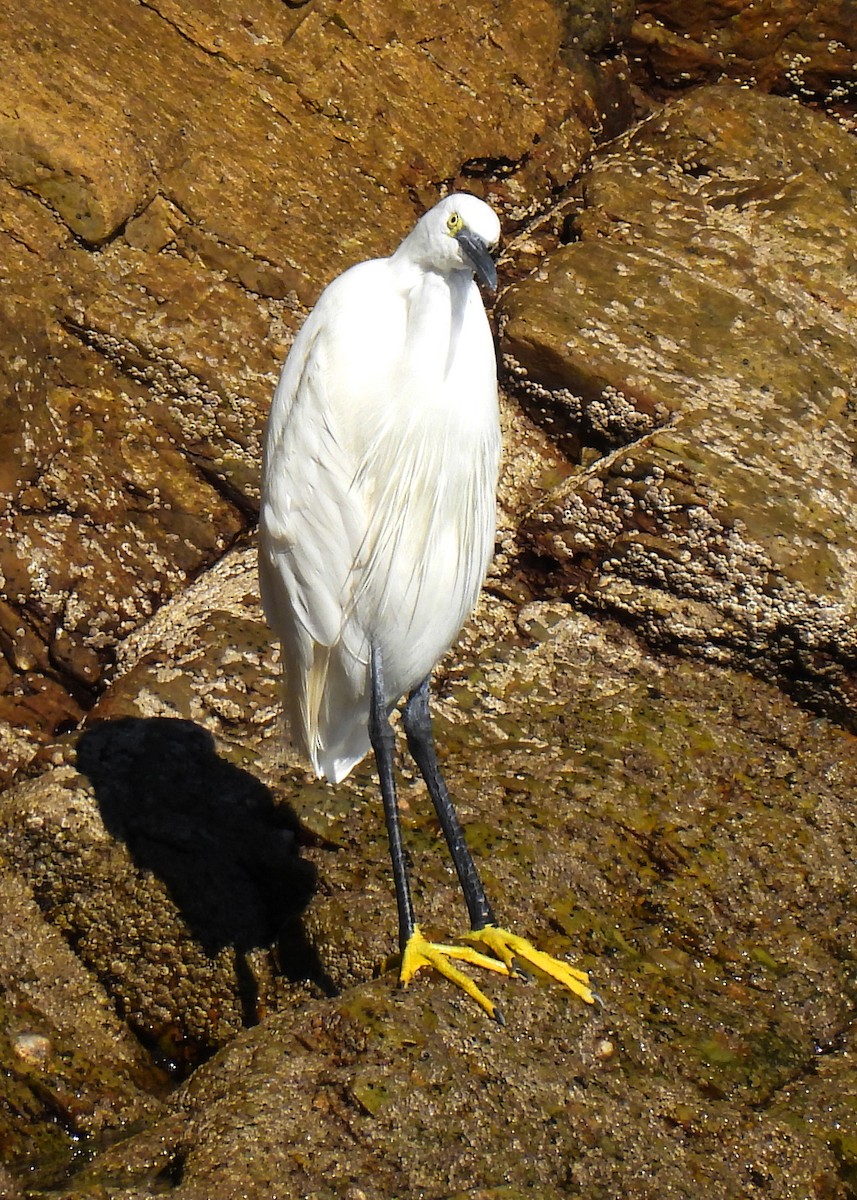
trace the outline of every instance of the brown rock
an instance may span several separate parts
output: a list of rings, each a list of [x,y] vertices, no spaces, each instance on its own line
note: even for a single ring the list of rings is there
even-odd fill
[[[63,1153],[68,1137],[97,1137],[160,1112],[161,1104],[146,1092],[160,1083],[141,1049],[118,1018],[107,995],[87,973],[58,931],[46,924],[30,892],[5,866],[0,871],[0,984],[3,1000],[0,1010],[0,1053],[3,1069],[0,1087],[0,1140],[6,1165],[22,1165],[27,1159],[45,1164]],[[0,1194],[6,1195],[3,1178],[0,1174]]]
[[[276,814],[268,790],[253,776],[217,756],[207,733],[189,721],[127,719],[94,726],[78,743],[76,761],[86,780],[66,766],[2,793],[3,856],[30,882],[45,914],[73,941],[80,963],[109,990],[128,1024],[164,1066],[181,1070],[269,1009],[286,987],[278,976],[284,965],[290,975],[310,974],[308,950],[287,935],[307,897],[312,872],[297,857],[286,813]],[[303,953],[300,969],[290,961]],[[277,959],[278,938],[284,947]]]
[[[842,1040],[851,1019],[847,987],[853,931],[854,815],[848,798],[857,778],[857,741],[744,675],[686,660],[654,660],[629,632],[541,602],[530,606],[473,660],[454,666],[438,704],[440,747],[477,859],[502,919],[592,971],[603,1006],[589,1010],[544,981],[487,980],[509,1023],[501,1030],[445,981],[421,976],[403,994],[390,976],[370,981],[373,966],[393,947],[395,918],[382,820],[367,767],[336,789],[313,784],[288,792],[302,822],[326,833],[312,850],[320,885],[305,918],[306,928],[343,994],[289,1006],[238,1037],[192,1077],[175,1098],[176,1114],[99,1156],[69,1187],[129,1197],[156,1171],[173,1180],[175,1200],[212,1196],[402,1196],[531,1193],[558,1199],[576,1191],[599,1200],[653,1194],[691,1200],[704,1177],[707,1197],[733,1200],[749,1176],[765,1200],[788,1200],[813,1191],[846,1200],[836,1136],[855,1072]],[[419,914],[426,927],[446,937],[464,927],[464,912],[422,789],[405,779],[403,816]],[[290,784],[295,771],[276,766],[276,730],[253,743],[257,770]],[[839,1086],[833,1108],[825,1111],[835,1071]]]
[[[624,614],[662,644],[685,646],[713,659],[739,661],[781,678],[812,703],[853,721],[857,692],[853,668],[857,587],[851,553],[851,515],[857,496],[851,451],[854,428],[846,403],[854,353],[857,312],[850,280],[857,257],[851,197],[857,175],[853,142],[833,124],[785,102],[730,88],[702,90],[651,118],[593,165],[584,180],[578,242],[557,251],[538,272],[505,299],[504,351],[522,394],[567,449],[583,452],[586,463],[528,520],[528,537],[544,557],[551,584],[589,605]]]
[[[825,0],[817,5],[806,0],[779,0],[758,4],[723,3],[715,5],[674,0],[643,0],[628,42],[631,58],[641,65],[649,79],[673,88],[725,78],[756,87],[794,95],[810,102],[821,100],[834,111],[839,107],[853,108],[857,78],[857,24],[852,0]]]
[[[30,767],[45,773],[0,795],[0,847],[27,921],[9,918],[11,991],[40,980],[40,1020],[3,1025],[8,1131],[47,1168],[29,1190],[122,1197],[422,1196],[659,1197],[848,1197],[851,1145],[839,1130],[853,1086],[848,990],[853,941],[855,739],[727,664],[797,664],[810,700],[844,705],[853,592],[849,533],[853,482],[843,364],[853,353],[849,148],[796,110],[711,91],[647,123],[595,166],[578,194],[510,240],[510,276],[538,261],[545,239],[581,236],[509,299],[507,343],[530,374],[524,390],[541,429],[504,405],[510,455],[502,483],[501,549],[484,602],[438,681],[438,731],[448,774],[497,911],[543,946],[592,968],[605,1006],[591,1013],[541,983],[489,981],[511,1024],[501,1032],[442,981],[421,977],[405,995],[371,976],[396,944],[386,842],[369,763],[333,790],[284,759],[276,716],[276,659],[259,612],[251,546],[227,549],[253,520],[261,428],[276,370],[303,310],[343,265],[389,248],[444,185],[470,187],[499,204],[511,235],[569,184],[594,139],[619,133],[633,109],[619,44],[632,10],[493,0],[455,5],[259,1],[229,14],[213,3],[106,4],[96,22],[79,3],[11,8],[0,19],[10,55],[0,132],[1,346],[7,387],[24,401],[0,415],[3,502],[0,743],[16,770],[34,751],[30,723],[45,737],[97,700],[80,743],[51,745]],[[104,993],[161,1060],[188,1069],[202,1052],[224,1047],[176,1096],[172,1112],[59,1183],[44,1153],[70,1149],[61,1127],[30,1139],[48,1104],[88,1135],[149,1115],[122,1074],[113,1106],[101,1087],[121,1055],[97,1036],[77,1075],[53,1057],[81,1030],[102,1025]],[[421,920],[444,936],[462,928],[463,910],[420,785],[405,773],[401,798]],[[554,603],[520,604],[541,581],[514,538],[521,508],[534,509],[529,542],[562,557],[551,581],[606,613],[631,614],[661,644],[693,645],[727,665],[655,656],[628,631]],[[76,948],[78,975],[51,967],[62,934]],[[28,886],[53,927],[46,941]],[[302,914],[311,869],[318,889]]]
[[[10,613],[0,636],[10,673],[33,672],[25,720],[4,729],[10,775],[32,758],[38,745],[91,705],[118,642],[221,553],[254,520],[262,429],[278,368],[302,314],[334,274],[359,259],[388,251],[444,185],[485,192],[517,220],[544,204],[572,176],[597,135],[629,118],[630,84],[620,56],[601,63],[563,54],[570,29],[550,0],[492,0],[430,7],[324,0],[305,6],[262,0],[238,14],[212,4],[102,5],[95,23],[88,7],[74,0],[55,8],[23,2],[0,15],[0,36],[9,50],[0,82],[0,354],[6,394],[18,397],[0,413],[0,589]],[[620,29],[608,5],[592,14],[597,49]],[[17,683],[0,681],[8,709],[17,703]]]

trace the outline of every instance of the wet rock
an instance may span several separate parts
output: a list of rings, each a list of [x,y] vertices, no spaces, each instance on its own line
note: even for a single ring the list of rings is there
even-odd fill
[[[16,1182],[4,1166],[0,1166],[0,1194],[6,1200],[22,1200],[23,1196],[23,1192]]]
[[[247,13],[226,14],[216,5],[106,3],[94,25],[88,7],[75,2],[48,9],[24,2],[0,14],[0,37],[10,50],[0,84],[0,345],[4,391],[18,399],[0,412],[0,591],[11,613],[0,621],[0,739],[7,750],[0,777],[10,779],[94,703],[118,643],[221,554],[255,519],[262,428],[277,372],[298,323],[330,277],[359,259],[387,252],[441,188],[461,186],[488,196],[513,220],[524,220],[571,178],[596,138],[614,133],[633,113],[624,61],[610,42],[628,25],[606,4],[592,10],[591,58],[564,54],[571,35],[561,11],[548,0],[434,6],[425,12],[396,3],[287,5],[264,0]]]
[[[267,786],[246,769],[255,767],[258,726],[277,728],[276,668],[256,596],[255,555],[243,550],[228,557],[124,644],[117,679],[89,715],[87,730],[54,748],[43,775],[0,795],[3,818],[0,851],[29,880],[45,913],[72,941],[83,964],[109,989],[121,1014],[165,1068],[180,1073],[290,995],[290,982],[319,974],[298,918],[312,886],[312,867],[299,856],[287,807],[276,809]],[[227,736],[216,751],[207,727]]]
[[[851,722],[855,708],[855,579],[849,516],[857,499],[852,456],[854,419],[847,406],[857,327],[850,265],[857,257],[851,195],[857,175],[854,143],[831,123],[789,104],[732,88],[706,89],[652,117],[592,165],[585,179],[577,242],[560,249],[505,298],[504,352],[523,401],[563,447],[584,463],[526,523],[526,536],[542,557],[549,586],[593,607],[622,614],[658,642],[776,675],[802,699]]]
[[[445,768],[486,884],[503,921],[591,971],[604,1007],[589,1011],[544,982],[489,981],[509,1025],[501,1031],[443,981],[420,977],[404,995],[389,976],[371,980],[395,946],[395,917],[382,815],[368,763],[337,789],[313,782],[284,753],[275,714],[275,665],[259,615],[251,551],[235,551],[126,642],[121,675],[97,708],[78,755],[94,782],[100,806],[67,767],[59,779],[70,795],[52,811],[33,786],[3,813],[7,847],[28,874],[63,854],[63,873],[48,885],[66,898],[50,910],[90,955],[97,924],[113,952],[110,988],[126,1004],[132,980],[139,1010],[187,1024],[197,997],[211,1012],[238,1013],[233,965],[198,966],[206,906],[218,911],[218,890],[200,886],[195,916],[140,857],[160,795],[170,804],[155,857],[179,853],[184,870],[215,841],[224,761],[250,767],[297,819],[318,884],[301,926],[320,969],[342,994],[324,1001],[300,991],[263,992],[270,1012],[191,1077],[169,1117],[99,1155],[61,1195],[101,1190],[112,1196],[317,1196],[457,1194],[474,1185],[547,1195],[696,1197],[701,1176],[715,1200],[740,1194],[748,1179],[762,1197],[792,1199],[816,1192],[846,1200],[847,1147],[832,1121],[813,1124],[805,1114],[824,1105],[818,1062],[849,1089],[854,1067],[842,1046],[851,1020],[850,971],[853,942],[855,738],[799,709],[775,688],[733,671],[651,654],[630,632],[547,602],[519,605],[487,596],[439,684],[437,731]],[[405,770],[401,800],[420,920],[444,938],[463,928],[466,916],[424,790]],[[229,904],[253,902],[266,867],[247,784],[240,823],[227,823]],[[110,876],[110,905],[88,838],[104,860],[122,850],[124,882]],[[216,774],[203,724],[216,735],[221,761]],[[157,729],[166,718],[182,767]],[[47,824],[44,836],[21,829],[26,819]],[[121,843],[108,849],[104,820]],[[257,953],[252,977],[265,979]]]
[[[677,3],[673,0],[643,0],[627,45],[649,83],[682,88],[692,83],[711,82],[725,78],[761,89],[791,94],[809,102],[822,100],[833,112],[842,106],[852,111],[857,92],[857,33],[850,5],[839,0],[825,0],[818,4],[803,2],[767,5],[710,5],[703,3]]]
[[[0,795],[0,852],[10,876],[9,977],[0,1044],[9,1089],[0,1100],[0,1141],[39,1166],[32,1195],[221,1197],[514,1196],[849,1198],[856,1156],[845,1125],[853,1092],[854,736],[796,707],[773,680],[829,712],[847,712],[854,595],[850,540],[853,420],[845,401],[853,348],[853,148],[801,110],[718,88],[664,110],[596,160],[577,191],[566,190],[594,143],[622,132],[636,109],[621,46],[633,14],[629,5],[306,3],[260,0],[247,12],[173,0],[129,8],[116,0],[93,20],[81,4],[12,7],[0,17],[9,53],[0,85],[0,361],[5,394],[21,400],[0,410],[0,741],[11,773],[33,776]],[[507,399],[499,551],[486,596],[436,683],[441,754],[485,882],[504,921],[592,971],[603,1006],[589,1011],[544,981],[488,980],[510,1023],[500,1031],[445,982],[423,976],[404,994],[382,969],[396,942],[386,836],[369,763],[336,790],[314,780],[284,749],[277,719],[277,660],[259,610],[251,545],[261,430],[275,375],[296,326],[328,278],[356,259],[385,251],[445,186],[486,194],[504,214],[507,280],[540,273],[508,296],[504,345],[528,415]],[[401,798],[418,912],[428,931],[454,937],[464,911],[423,787],[403,763]],[[142,1095],[221,1047],[164,1106]],[[70,1142],[82,1132],[95,1159],[68,1178]],[[152,1084],[129,1028],[163,1069]],[[556,589],[589,607],[528,601]],[[636,621],[647,641],[606,618]]]
[[[851,1019],[849,974],[853,943],[854,817],[849,797],[857,780],[857,742],[750,677],[686,660],[654,659],[629,632],[538,602],[472,661],[451,668],[439,704],[439,745],[483,875],[503,920],[592,971],[602,1006],[590,1010],[545,981],[491,980],[486,985],[502,1006],[509,1025],[501,1030],[444,981],[423,976],[402,994],[389,976],[367,982],[372,956],[395,935],[380,805],[367,803],[369,782],[362,771],[340,789],[302,789],[292,795],[302,821],[325,820],[329,837],[312,851],[322,881],[306,917],[323,961],[337,969],[345,945],[356,963],[338,998],[308,1001],[241,1035],[181,1088],[171,1118],[105,1152],[73,1184],[117,1197],[145,1193],[152,1174],[178,1200],[205,1196],[380,1195],[471,1194],[472,1187],[554,1195],[694,1197],[704,1176],[707,1195],[726,1200],[749,1188],[769,1198],[848,1194],[841,1139],[831,1122],[813,1125],[806,1112],[825,1103],[817,1071],[851,1088],[855,1069],[842,1044]],[[421,789],[404,783],[404,821],[421,921],[444,937],[463,926],[464,914]]]
[[[836,1157],[842,1177],[852,1189],[857,1171],[857,1143],[854,1132],[853,1112],[857,1101],[857,1073],[854,1069],[854,1060],[857,1043],[853,1027],[845,1037],[834,1043],[823,1043],[818,1047],[819,1055],[818,1067],[811,1080],[798,1080],[784,1089],[780,1110],[782,1118],[801,1130],[811,1131],[816,1138],[826,1140]]]
[[[581,4],[562,1],[559,6],[563,11],[566,48],[578,49],[592,55],[598,55],[608,50],[624,47],[632,28],[636,9],[635,5],[628,0],[623,0],[605,7],[594,3]]]
[[[0,481],[0,574],[3,596],[0,612],[0,720],[11,752],[0,769],[7,780],[62,728],[76,724],[92,702],[113,646],[202,565],[221,552],[242,526],[242,517],[187,459],[139,388],[47,316],[60,303],[56,276],[46,280],[41,304],[19,302],[4,292],[2,326],[7,331],[6,386],[15,403],[3,406],[0,423],[5,473]],[[30,197],[7,193],[3,269],[9,292],[31,292],[34,279],[55,268],[59,247],[51,245],[50,221]]]
[[[75,1141],[98,1142],[122,1127],[156,1116],[163,1106],[150,1092],[159,1090],[163,1083],[140,1048],[117,1017],[107,994],[88,974],[58,931],[46,923],[29,890],[3,865],[0,875],[0,986],[0,1056],[3,1068],[0,1089],[0,1133],[4,1162],[11,1167],[36,1162],[35,1182],[61,1167]],[[0,1194],[18,1195],[3,1190],[4,1179],[0,1174]]]
[[[82,964],[107,988],[124,1019],[167,1070],[182,1071],[274,1005],[288,989],[285,976],[304,978],[310,957],[297,920],[312,887],[312,870],[298,858],[287,810],[275,811],[269,791],[255,778],[217,755],[206,731],[189,721],[127,719],[94,725],[77,743],[77,771],[62,766],[0,796],[4,827],[0,845],[7,860],[28,880],[47,919],[71,941]]]

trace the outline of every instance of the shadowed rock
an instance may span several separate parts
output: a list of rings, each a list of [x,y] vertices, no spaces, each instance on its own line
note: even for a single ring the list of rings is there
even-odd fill
[[[88,727],[77,744],[77,768],[91,781],[105,827],[111,835],[126,844],[136,867],[160,878],[193,935],[211,957],[229,945],[240,955],[276,940],[286,922],[302,911],[312,892],[313,872],[299,857],[296,842],[297,823],[284,806],[275,807],[269,790],[253,776],[219,757],[210,733],[191,722],[166,718],[143,720],[127,718]],[[289,962],[286,973],[300,978],[303,964]]]

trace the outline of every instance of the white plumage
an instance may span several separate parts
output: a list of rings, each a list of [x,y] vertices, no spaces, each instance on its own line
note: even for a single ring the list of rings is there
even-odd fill
[[[339,782],[373,746],[388,833],[399,922],[400,982],[406,986],[420,969],[431,967],[456,984],[498,1022],[504,1018],[494,1003],[456,964],[463,962],[508,976],[520,961],[554,977],[589,1004],[595,1000],[585,973],[536,949],[530,942],[497,925],[437,762],[429,711],[428,677],[474,607],[493,550],[500,443],[495,348],[473,272],[492,288],[497,278],[489,252],[499,241],[499,220],[489,207],[474,197],[453,194],[423,217],[391,257],[355,265],[327,287],[294,342],[275,393],[266,437],[260,529],[260,579],[264,609],[282,648],[285,704],[293,738],[319,774]],[[426,784],[452,857],[471,920],[464,946],[428,941],[415,919],[396,792],[390,711],[407,694],[402,719],[409,748]]]
[[[282,648],[285,705],[292,736],[320,776],[339,782],[369,750],[370,644],[377,647],[383,662],[384,692],[389,710],[424,679],[453,642],[475,604],[493,550],[500,441],[494,345],[467,247],[494,248],[501,232],[496,214],[475,196],[450,195],[425,214],[391,257],[355,265],[329,284],[294,341],[277,387],[266,435],[260,527],[260,579],[264,609]]]

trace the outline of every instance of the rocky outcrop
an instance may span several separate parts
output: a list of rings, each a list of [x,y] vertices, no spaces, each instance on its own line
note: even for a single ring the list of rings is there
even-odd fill
[[[712,6],[704,3],[679,3],[674,0],[642,0],[627,43],[633,60],[650,85],[684,88],[691,84],[727,79],[756,88],[789,94],[811,103],[822,103],[833,113],[853,107],[857,82],[857,32],[853,11],[847,0],[822,0],[821,4],[801,0],[789,4]]]
[[[0,413],[0,561],[4,601],[0,611],[0,727],[7,780],[59,729],[74,725],[94,700],[117,644],[228,547],[254,519],[262,428],[276,373],[297,324],[329,278],[357,259],[387,252],[444,184],[486,192],[514,219],[533,211],[570,180],[595,138],[630,116],[629,82],[621,59],[593,57],[619,26],[607,17],[590,33],[586,72],[576,70],[562,47],[575,35],[550,0],[431,6],[328,2],[294,6],[266,0],[247,17],[193,4],[136,5],[110,0],[93,23],[86,5],[19,5],[0,16],[0,35],[11,52],[0,80],[0,328],[7,388],[21,399]],[[68,52],[82,38],[86,53]]]
[[[57,928],[45,919],[30,890],[4,860],[0,870],[0,979],[3,983],[0,1010],[0,1055],[4,1080],[0,1092],[0,1141],[5,1165],[29,1173],[34,1182],[48,1181],[67,1157],[70,1135],[94,1140],[116,1136],[117,1131],[154,1117],[164,1108],[157,1096],[166,1079],[115,1013],[109,993],[97,983],[65,941]],[[0,1172],[0,1195],[18,1196]],[[40,817],[33,811],[28,819],[35,825]]]
[[[851,405],[857,325],[852,266],[857,259],[853,203],[857,164],[854,142],[836,126],[787,102],[732,88],[704,89],[645,121],[592,163],[581,180],[577,238],[505,297],[503,346],[511,376],[526,404],[585,465],[530,514],[524,526],[529,544],[539,552],[550,589],[630,620],[653,641],[774,676],[803,699],[853,726],[857,717],[857,584],[851,527],[857,492],[853,467],[854,421]]]
[[[214,2],[109,3],[95,14],[79,4],[11,6],[0,18],[7,53],[0,88],[0,736],[1,747],[0,1122],[0,1192],[58,1197],[330,1197],[697,1197],[850,1200],[857,1161],[849,1124],[854,1103],[854,550],[854,148],[842,124],[746,88],[702,88],[664,106],[638,89],[663,72],[625,2],[586,8],[541,0],[412,6],[388,0],[264,0],[227,14]],[[403,994],[383,966],[396,945],[387,846],[370,763],[333,790],[286,755],[278,723],[277,656],[259,610],[253,536],[261,429],[278,366],[296,328],[325,282],[348,263],[388,249],[444,187],[486,195],[504,220],[499,331],[506,386],[498,552],[478,611],[436,676],[437,731],[448,778],[497,913],[540,946],[591,970],[601,1004],[591,1011],[542,980],[486,980],[509,1024],[501,1031],[443,981],[422,976]],[[420,922],[445,937],[461,931],[464,913],[423,788],[402,763],[402,813]],[[755,11],[718,17],[719,73],[741,78]],[[841,55],[814,48],[812,88],[833,98]],[[836,15],[822,4],[791,25],[783,54]],[[710,15],[690,7],[684,49],[701,54]],[[759,87],[781,89],[780,69],[755,56]]]
[[[497,629],[494,640],[474,629],[481,654],[451,665],[441,697],[439,727],[447,774],[500,918],[591,971],[601,1002],[594,1012],[544,980],[485,982],[508,1020],[502,1030],[442,980],[422,976],[403,994],[391,974],[370,978],[396,941],[383,823],[368,767],[336,790],[296,785],[295,769],[278,767],[279,738],[231,728],[315,837],[304,853],[318,870],[318,887],[303,927],[341,993],[328,999],[293,994],[259,1025],[232,1040],[172,1097],[170,1114],[98,1157],[60,1197],[105,1191],[113,1198],[155,1194],[151,1179],[177,1199],[251,1197],[463,1196],[479,1192],[607,1198],[658,1194],[689,1200],[702,1177],[713,1200],[728,1200],[751,1188],[771,1200],[823,1193],[846,1200],[851,1150],[845,1131],[857,1086],[850,1057],[855,819],[850,797],[857,782],[857,744],[835,727],[802,711],[776,688],[725,668],[649,654],[633,633],[542,601],[525,607],[514,625],[483,609],[480,625]],[[465,914],[422,789],[406,780],[404,818],[421,922],[447,936],[463,927]],[[118,937],[119,915],[102,936]]]

